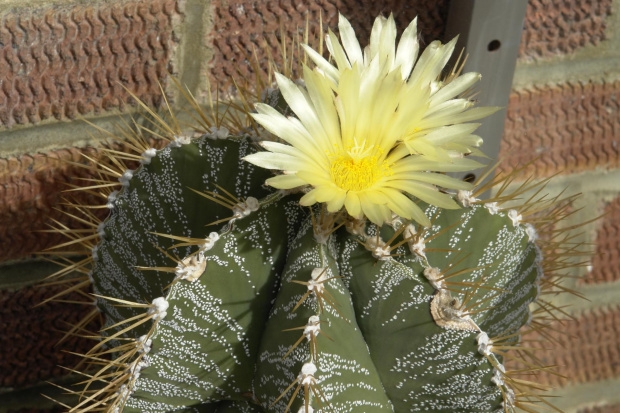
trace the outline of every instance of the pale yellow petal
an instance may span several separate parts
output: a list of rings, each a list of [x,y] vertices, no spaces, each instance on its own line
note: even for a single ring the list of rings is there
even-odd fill
[[[329,200],[327,202],[327,208],[328,212],[334,212],[338,211],[343,207],[347,194],[345,191],[338,191],[333,193],[333,197]]]
[[[429,84],[437,79],[450,58],[455,47],[457,38],[455,38],[448,43],[444,45],[437,41],[432,42],[424,51],[416,64],[408,82],[424,84]]]
[[[371,59],[375,57],[379,50],[381,35],[383,28],[387,21],[387,19],[380,15],[375,20],[373,26],[371,30],[370,41],[368,47],[367,46],[369,57],[367,58]],[[370,63],[368,59],[365,63],[366,64]]]
[[[274,177],[269,178],[264,182],[268,185],[280,189],[290,189],[309,184],[293,174],[284,174],[282,175],[278,175]]]
[[[282,94],[287,103],[312,138],[312,139],[322,151],[329,150],[330,144],[325,131],[310,99],[295,83],[278,73],[275,73],[276,80]]]
[[[327,168],[329,164],[328,158],[324,157],[310,156],[306,153],[293,146],[271,141],[264,141],[259,144],[267,150],[273,153],[278,153],[296,157],[302,162],[309,165],[312,165],[318,168]]]
[[[455,97],[461,94],[472,87],[475,83],[479,81],[481,77],[480,73],[470,72],[462,75],[452,81],[443,87],[432,96],[431,101],[431,106]]]
[[[391,218],[391,212],[389,208],[385,205],[381,205],[371,202],[368,198],[364,192],[358,194],[359,195],[361,207],[364,214],[369,220],[377,225],[381,226],[383,223]]]
[[[360,200],[356,192],[351,191],[347,193],[345,200],[345,206],[349,215],[359,218],[362,212],[361,209]]]
[[[396,175],[403,173],[414,171],[456,172],[467,171],[484,167],[484,165],[474,160],[466,158],[456,158],[449,162],[435,162],[420,156],[413,156],[405,162],[400,161],[391,167],[391,171]]]
[[[386,67],[386,70],[390,70],[394,67],[396,35],[397,35],[396,25],[392,13],[382,27],[381,35],[379,41],[380,42],[378,54],[385,63]]]
[[[499,107],[480,107],[476,108],[473,108],[460,113],[454,113],[444,112],[438,113],[434,116],[424,120],[420,123],[422,128],[433,128],[448,124],[462,123],[480,119],[488,116],[496,112],[502,108]]]
[[[293,118],[287,118],[272,108],[267,105],[263,105],[255,104],[259,113],[251,115],[258,123],[268,131],[273,134],[311,156],[319,156],[323,151],[316,144],[312,138],[298,120]]]
[[[244,160],[260,167],[268,169],[274,169],[288,171],[296,171],[300,165],[299,159],[293,156],[276,153],[266,152],[253,153],[242,158]]]
[[[316,189],[313,189],[304,195],[300,200],[300,205],[305,206],[310,206],[316,203],[317,202],[316,197]]]
[[[325,38],[326,45],[332,57],[335,61],[340,72],[348,68],[351,68],[351,65],[346,56],[344,50],[337,39],[337,37],[330,28],[328,35],[327,34]]]
[[[400,66],[401,74],[401,79],[406,80],[409,76],[413,67],[419,51],[419,45],[417,39],[417,16],[409,25],[402,34],[397,48],[395,61],[394,64],[396,68]]]
[[[310,70],[307,66],[304,66],[304,77],[307,89],[310,97],[316,110],[317,115],[321,121],[330,143],[331,148],[341,142],[340,133],[340,124],[334,101],[334,96],[328,81],[320,74],[315,71]]]
[[[440,127],[431,131],[424,136],[426,140],[437,145],[443,145],[455,141],[462,143],[464,143],[467,138],[473,135],[469,135],[481,125],[477,123],[466,123]],[[473,146],[479,146],[482,142],[477,139],[471,139],[467,141],[472,143],[479,142],[478,145]]]
[[[397,190],[389,188],[382,188],[381,191],[388,200],[388,207],[399,216],[405,219],[412,219],[425,226],[430,226],[430,221],[421,208],[416,205],[412,200]]]
[[[428,183],[450,189],[459,189],[468,190],[472,188],[471,184],[462,180],[451,177],[443,174],[428,172],[410,172],[405,174],[400,174],[393,177],[397,179],[390,179],[391,185],[397,186],[396,181],[404,179]]]
[[[408,181],[389,181],[384,185],[404,191],[425,202],[442,208],[453,209],[459,208],[458,204],[449,195],[439,192],[434,186]]]
[[[351,25],[347,19],[341,14],[339,14],[339,32],[342,40],[342,44],[347,54],[349,62],[352,64],[358,62],[359,64],[363,64],[363,58],[361,48],[358,41],[354,31]]]
[[[308,56],[317,66],[331,81],[334,86],[336,86],[340,76],[338,69],[336,68],[318,53],[307,45],[305,44],[301,44],[304,50]]]

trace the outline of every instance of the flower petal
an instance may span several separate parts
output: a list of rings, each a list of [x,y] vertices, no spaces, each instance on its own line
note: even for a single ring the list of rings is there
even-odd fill
[[[326,45],[331,55],[336,62],[339,71],[341,71],[351,67],[352,66],[347,57],[335,34],[330,29],[328,34],[325,38]]]
[[[275,169],[287,171],[296,171],[299,166],[299,159],[289,155],[267,152],[259,152],[242,157],[242,159],[260,167],[268,169]]]
[[[325,168],[328,164],[328,160],[324,157],[317,158],[316,156],[310,156],[306,153],[293,146],[271,141],[264,141],[259,144],[267,150],[273,153],[277,153],[292,156],[298,158],[300,162],[314,167],[321,168]]]
[[[400,66],[402,79],[406,80],[409,76],[412,70],[419,51],[419,45],[417,39],[417,16],[409,25],[402,34],[397,48],[395,61],[394,63],[395,67]]]
[[[407,192],[425,202],[442,208],[451,209],[458,209],[459,205],[449,195],[439,192],[435,187],[410,181],[389,181],[385,184],[387,186]]]
[[[364,214],[369,220],[379,226],[381,226],[383,223],[391,218],[391,214],[390,210],[387,206],[383,205],[376,204],[370,201],[364,192],[359,193],[361,207]]]
[[[404,195],[400,191],[390,188],[382,188],[381,191],[388,200],[388,207],[392,210],[399,216],[406,219],[412,219],[424,226],[430,226],[430,221],[421,208],[416,205],[412,200]]]
[[[340,124],[337,111],[335,106],[333,93],[326,79],[319,73],[304,66],[304,78],[309,95],[316,110],[317,115],[321,121],[323,127],[332,147],[341,142],[340,133]]]
[[[289,106],[297,116],[319,148],[324,151],[330,148],[329,140],[317,115],[313,105],[309,97],[292,81],[278,73],[275,73],[276,81],[284,98]]]
[[[361,213],[362,213],[361,209],[360,200],[356,192],[349,191],[345,199],[345,206],[350,216],[356,217],[360,217]]]
[[[431,106],[446,100],[451,99],[461,94],[472,87],[476,82],[480,80],[481,76],[479,73],[473,72],[466,73],[458,77],[443,87],[432,96],[431,101]]]
[[[331,200],[327,201],[327,208],[328,212],[335,212],[340,210],[344,204],[347,194],[345,191],[339,191],[337,192],[336,192]]]
[[[400,179],[406,178],[404,179],[428,183],[450,189],[459,189],[468,190],[472,188],[472,184],[443,174],[428,172],[410,172],[406,174],[398,175]]]
[[[336,86],[340,75],[340,73],[337,69],[318,53],[307,45],[302,43],[302,47],[308,56],[327,77],[333,82],[334,86]]]
[[[339,31],[343,46],[347,53],[348,59],[351,64],[358,62],[360,65],[363,64],[363,58],[361,48],[358,41],[354,31],[349,21],[341,14],[339,14]]]
[[[308,183],[299,178],[294,174],[284,174],[282,175],[278,175],[267,179],[265,182],[268,185],[280,189],[290,189],[305,185]]]

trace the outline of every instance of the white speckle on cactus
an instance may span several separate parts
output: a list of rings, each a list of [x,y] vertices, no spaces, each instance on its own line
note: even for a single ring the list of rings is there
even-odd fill
[[[225,127],[218,127],[214,125],[210,127],[209,132],[210,130],[210,135],[207,135],[208,138],[215,139],[226,139],[230,135],[230,131]]]
[[[105,225],[105,221],[104,221],[100,223],[99,222],[97,229],[97,233],[100,240],[103,240],[105,236],[105,230],[104,232]]]
[[[500,369],[496,368],[495,370],[493,378],[491,380],[492,383],[498,386],[502,386],[504,383],[503,375],[504,371],[503,365],[499,364],[496,366]]]
[[[175,274],[177,278],[186,280],[192,282],[194,282],[199,279],[206,269],[207,261],[202,253],[200,252],[189,256],[184,259],[177,265],[176,269]]]
[[[390,219],[385,221],[385,223],[391,226],[392,226],[393,229],[397,229],[401,227],[402,225],[402,218],[394,213],[392,213],[392,215]]]
[[[149,315],[153,315],[153,320],[159,320],[165,318],[166,316],[169,305],[168,301],[163,297],[158,297],[152,301],[153,307],[149,308],[148,313]]]
[[[318,336],[320,332],[320,319],[318,316],[314,315],[309,317],[307,324],[303,332],[303,334],[309,341],[314,337]]]
[[[192,142],[191,136],[187,135],[174,135],[174,140],[170,143],[170,147],[181,147],[182,145],[186,145]]]
[[[138,347],[138,352],[146,354],[150,352],[152,344],[152,340],[150,339],[148,335],[142,335],[137,339],[136,344],[137,349]]]
[[[141,154],[142,159],[140,160],[141,164],[146,165],[150,164],[151,163],[151,159],[156,156],[157,152],[155,148],[150,148]]]
[[[220,237],[218,233],[216,232],[211,232],[207,238],[205,238],[205,243],[201,246],[200,250],[201,252],[205,252],[211,250],[216,242],[218,241]]]
[[[463,313],[461,309],[462,304],[458,298],[453,298],[449,290],[439,289],[432,300],[430,308],[432,316],[437,325],[448,329],[452,329],[470,331],[479,331],[479,328],[469,315]]]
[[[128,369],[133,379],[137,379],[140,375],[140,371],[149,366],[149,362],[145,361],[138,359],[137,359],[129,365],[129,369]]]
[[[489,203],[485,203],[485,206],[491,215],[493,215],[497,214],[500,210],[500,209],[497,202],[491,202]]]
[[[91,250],[92,257],[93,261],[98,261],[99,258],[98,253],[98,246],[94,246]]]
[[[522,215],[519,214],[517,210],[511,209],[508,213],[508,217],[510,218],[512,222],[515,227],[519,225],[519,224],[522,220]]]
[[[315,241],[319,244],[326,244],[329,239],[332,228],[330,225],[323,225],[319,223],[318,224],[313,226],[314,237]]]
[[[426,258],[425,249],[425,242],[423,238],[419,237],[416,242],[409,242],[408,244],[411,252],[415,254],[419,257],[422,258]]]
[[[312,362],[308,362],[303,365],[300,373],[298,379],[302,385],[310,385],[315,383],[315,379],[314,374],[316,373],[317,369],[316,365]]]
[[[119,181],[122,185],[124,187],[128,187],[131,179],[132,179],[134,172],[133,170],[127,170],[119,179]]]
[[[380,260],[387,260],[391,259],[390,250],[388,246],[380,247],[382,246],[377,246],[372,252],[373,257]]]
[[[483,355],[487,356],[492,353],[491,352],[493,342],[485,332],[482,332],[476,336],[478,344],[478,352]]]
[[[124,384],[120,386],[118,392],[117,390],[118,397],[120,400],[124,400],[128,398],[134,391],[133,387],[129,388],[126,384]]]
[[[107,200],[106,207],[111,210],[114,209],[115,203],[118,196],[118,191],[112,191],[108,196]]]
[[[366,236],[365,230],[366,222],[365,220],[357,219],[348,219],[345,225],[348,232],[352,234],[360,237],[365,238]]]
[[[318,282],[318,281],[322,282],[325,281],[325,274],[327,273],[328,269],[327,267],[317,267],[319,268],[314,268],[311,273],[311,279]]]
[[[314,410],[310,405],[306,410],[305,406],[302,406],[298,411],[298,413],[313,413],[314,411]]]
[[[504,388],[505,394],[505,398],[503,404],[505,408],[504,411],[509,410],[507,411],[511,411],[514,407],[514,404],[516,397],[514,392],[510,387],[506,387]]]
[[[457,193],[457,198],[460,203],[465,207],[470,207],[474,202],[478,201],[478,199],[472,196],[472,192],[471,191],[463,190],[459,190]]]
[[[366,239],[365,247],[372,253],[374,258],[383,261],[391,259],[389,246],[386,246],[386,243],[380,237],[376,236],[371,236]]]
[[[403,236],[404,238],[409,240],[413,240],[417,232],[416,226],[412,225],[413,224],[408,224],[406,228],[403,231]]]
[[[245,201],[237,204],[233,209],[233,220],[245,217],[247,217],[250,213],[258,210],[260,205],[257,199],[253,197],[248,197]]]
[[[425,268],[423,273],[433,287],[437,290],[444,289],[445,287],[445,281],[440,279],[441,275],[441,269],[434,267],[429,267]]]
[[[313,291],[316,293],[321,293],[324,289],[324,285],[323,285],[326,280],[325,276],[327,272],[328,268],[324,267],[322,268],[314,268],[311,273],[311,280],[307,283],[307,287],[309,291]]]
[[[93,272],[92,270],[88,272],[88,278],[92,286],[93,284],[94,286],[95,281],[93,276]],[[97,304],[97,300],[95,299],[94,303]]]
[[[527,237],[528,235],[528,241],[532,243],[536,241],[538,239],[538,235],[536,230],[534,226],[531,224],[527,223],[525,226]]]

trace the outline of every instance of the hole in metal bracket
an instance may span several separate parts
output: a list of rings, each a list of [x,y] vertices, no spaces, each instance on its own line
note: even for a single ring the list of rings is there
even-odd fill
[[[487,47],[488,51],[493,52],[499,50],[501,46],[501,42],[498,40],[492,40],[488,45]]]
[[[476,175],[472,173],[469,173],[463,177],[463,181],[470,183],[473,183],[476,179]]]

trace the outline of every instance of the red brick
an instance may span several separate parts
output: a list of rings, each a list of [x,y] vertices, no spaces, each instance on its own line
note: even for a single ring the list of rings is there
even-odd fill
[[[570,173],[598,169],[612,169],[620,166],[620,150],[617,143],[620,138],[620,121],[618,101],[620,94],[620,82],[600,83],[574,83],[567,82],[559,85],[515,90],[510,100],[501,147],[500,156],[510,169],[526,163],[539,156],[541,157],[528,169],[538,176],[547,176],[557,172]]]
[[[620,404],[616,404],[614,405],[606,405],[594,407],[592,407],[584,409],[578,411],[578,413],[620,413]]]
[[[12,157],[0,163],[0,235],[0,261],[22,258],[68,240],[58,234],[38,231],[47,230],[54,219],[71,228],[79,229],[86,228],[84,224],[67,216],[63,212],[71,209],[60,204],[64,197],[71,195],[64,192],[69,188],[69,184],[84,186],[91,184],[80,178],[93,178],[93,172],[85,168],[69,164],[68,161],[86,164],[87,160],[82,156],[83,152],[93,159],[101,159],[100,152],[92,148],[81,149],[71,148],[30,156]],[[71,193],[75,202],[85,205],[102,205],[104,199],[88,193],[79,191]],[[107,209],[92,210],[101,219],[105,218]],[[150,143],[159,148],[164,142],[153,141]],[[122,149],[119,145],[116,149]]]
[[[397,0],[377,2],[373,0],[322,0],[318,1],[306,0],[263,1],[255,0],[213,0],[215,27],[208,37],[214,46],[214,56],[210,73],[212,79],[219,82],[223,90],[230,87],[229,77],[240,75],[248,79],[254,79],[251,63],[245,56],[252,56],[255,49],[265,77],[267,73],[267,55],[264,50],[266,42],[273,56],[279,56],[278,41],[280,37],[280,26],[288,39],[303,36],[303,30],[308,20],[311,38],[316,38],[319,26],[319,16],[322,16],[323,27],[337,28],[338,10],[350,20],[363,44],[368,39],[375,17],[381,13],[387,15],[392,11],[401,32],[415,16],[419,16],[418,24],[423,38],[423,43],[440,38],[444,31],[449,3],[447,0],[414,0],[405,2]]]
[[[24,387],[67,374],[67,370],[61,369],[60,365],[70,367],[74,366],[81,360],[67,352],[86,353],[94,343],[88,339],[72,336],[57,346],[58,341],[63,337],[62,331],[67,331],[67,325],[75,325],[89,312],[93,310],[94,306],[59,303],[51,303],[36,307],[42,300],[62,291],[64,287],[60,286],[40,287],[42,286],[22,288],[16,291],[0,291],[0,329],[3,333],[0,337],[0,387]],[[77,293],[71,293],[65,299],[84,301],[84,296]],[[92,331],[97,331],[100,327],[98,322],[93,322],[87,326]]]
[[[560,54],[570,54],[587,45],[597,45],[602,40],[606,39],[607,20],[612,10],[612,0],[529,0],[527,8],[520,50],[520,57],[523,61],[549,57]]]
[[[532,333],[523,336],[524,345],[530,347],[552,347],[554,351],[542,351],[534,352],[544,365],[554,365],[559,366],[554,370],[567,379],[562,378],[547,372],[541,372],[533,380],[556,387],[565,386],[571,384],[595,382],[620,377],[620,343],[618,339],[620,335],[620,307],[593,310],[577,316],[575,320],[566,320],[561,323],[555,321],[547,331],[558,343],[540,343],[540,334]],[[513,362],[510,368],[519,368]]]
[[[6,10],[0,17],[0,78],[2,82],[0,89],[0,125],[9,126],[14,124],[35,123],[48,118],[73,119],[78,116],[123,107],[130,95],[120,85],[127,88],[145,102],[155,104],[161,100],[161,94],[158,82],[164,82],[169,71],[175,71],[171,59],[177,43],[173,29],[173,19],[180,14],[177,0],[135,0],[110,2],[94,6],[66,5],[14,8]]]
[[[620,196],[613,201],[607,204],[604,211],[606,215],[602,219],[600,227],[597,234],[596,245],[596,252],[592,258],[592,270],[582,282],[586,284],[593,284],[620,281]]]

